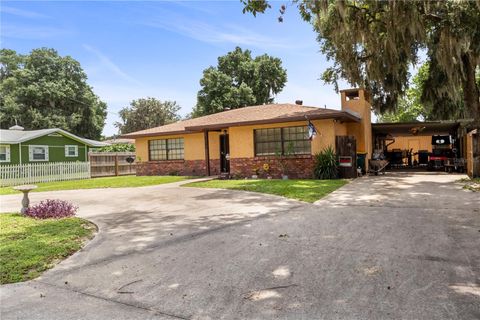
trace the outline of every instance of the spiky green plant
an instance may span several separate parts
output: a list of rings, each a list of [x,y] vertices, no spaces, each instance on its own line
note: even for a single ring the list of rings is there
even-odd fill
[[[334,179],[338,178],[338,174],[336,154],[332,146],[328,146],[321,151],[315,154],[314,159],[315,162],[314,167],[314,174],[317,179]]]

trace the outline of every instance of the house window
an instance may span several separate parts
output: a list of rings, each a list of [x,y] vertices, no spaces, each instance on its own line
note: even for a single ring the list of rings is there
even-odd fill
[[[283,128],[283,146],[284,154],[288,153],[299,154],[311,154],[311,140],[307,137],[309,137],[308,132],[308,126],[299,126],[297,127],[291,127]]]
[[[281,128],[270,128],[266,129],[260,129],[254,130],[255,148],[255,155],[257,156],[281,154],[282,152],[282,139],[281,134],[282,136]]]
[[[307,126],[299,126],[295,127],[259,129],[254,130],[255,152],[255,156],[297,154],[311,154],[311,142],[308,138],[308,130]]]
[[[49,150],[48,146],[33,145],[29,145],[29,161],[48,161],[49,159]]]
[[[149,161],[166,160],[180,160],[184,159],[184,138],[178,138],[176,139],[167,139],[149,140]]]
[[[0,162],[10,162],[10,145],[0,145]]]
[[[65,156],[68,157],[78,157],[78,146],[76,145],[65,145]]]

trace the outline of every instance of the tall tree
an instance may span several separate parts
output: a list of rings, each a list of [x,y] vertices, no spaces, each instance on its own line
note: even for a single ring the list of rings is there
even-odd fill
[[[19,55],[14,50],[4,49],[0,50],[0,124],[1,128],[7,128],[17,123],[28,129],[41,129],[57,127],[87,138],[99,139],[105,123],[107,105],[94,94],[92,89],[87,83],[87,77],[79,62],[68,56],[62,57],[53,49],[42,48],[33,50],[27,55]]]
[[[234,51],[228,53],[224,56],[218,57],[218,66],[205,69],[200,83],[202,87],[197,96],[197,104],[194,109],[191,116],[196,117],[222,111],[228,108],[233,109],[255,104],[272,103],[275,95],[281,92],[287,80],[285,68],[283,69],[281,60],[270,56],[266,54],[252,58],[251,51],[236,47]]]
[[[430,102],[424,98],[424,92],[427,92],[427,88],[430,75],[430,65],[427,61],[419,68],[417,73],[413,76],[409,87],[404,95],[399,98],[397,108],[377,115],[379,122],[403,122],[437,120],[448,120],[465,118],[465,110],[463,100],[443,102],[444,107],[441,110],[439,106],[433,106]],[[457,105],[447,105],[454,103]]]
[[[377,113],[378,121],[381,122],[411,122],[419,120],[431,120],[431,112],[429,112],[421,100],[423,88],[429,72],[429,63],[424,63],[418,70],[417,74],[412,79],[410,87],[408,88],[403,96],[399,98],[398,104],[396,110],[390,110],[381,114]]]
[[[423,100],[428,102],[439,116],[447,116],[452,113],[452,109],[457,108],[459,98],[464,101],[465,113],[480,122],[480,112],[479,87],[475,80],[475,74],[480,62],[480,1],[404,1],[346,0],[342,1],[328,0],[294,0],[304,20],[312,24],[317,33],[322,52],[333,62],[333,66],[326,69],[322,76],[323,80],[336,86],[340,78],[348,80],[352,85],[365,87],[372,92],[373,106],[380,113],[390,110],[395,110],[399,97],[403,96],[408,88],[409,68],[412,64],[417,64],[420,51],[426,48],[430,65],[428,83],[423,89]],[[271,6],[268,0],[240,0],[245,4],[244,11],[255,14],[264,12]],[[283,4],[280,10],[282,15],[286,9]],[[283,15],[278,20],[283,21]]]
[[[180,120],[180,116],[177,114],[181,107],[174,101],[161,101],[155,98],[148,97],[131,101],[130,106],[125,107],[118,112],[122,122],[116,122],[115,126],[119,128],[120,133],[123,134],[155,127],[160,126]]]

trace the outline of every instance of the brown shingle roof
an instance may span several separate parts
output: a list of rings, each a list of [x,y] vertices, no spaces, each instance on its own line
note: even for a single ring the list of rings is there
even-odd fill
[[[144,136],[151,136],[172,134],[198,132],[207,129],[222,129],[232,126],[236,126],[282,122],[301,121],[307,118],[311,120],[318,119],[338,119],[344,121],[360,121],[358,115],[343,111],[291,104],[270,104],[268,105],[253,106],[230,110],[197,118],[182,121],[162,126],[139,131],[122,135],[125,138],[132,138]]]

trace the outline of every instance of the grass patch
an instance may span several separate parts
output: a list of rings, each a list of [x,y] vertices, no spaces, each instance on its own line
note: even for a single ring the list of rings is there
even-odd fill
[[[85,241],[91,238],[96,228],[94,224],[83,219],[77,218],[51,219],[39,220],[27,217],[17,214],[0,214],[0,284],[12,283],[29,280],[38,276],[44,271],[50,268],[59,261],[64,259],[80,249]]]
[[[480,192],[480,178],[476,178],[470,179],[472,178],[468,178],[466,179],[461,179],[460,182],[465,183],[467,183],[462,187],[465,189],[476,192]]]
[[[110,188],[133,187],[148,186],[181,181],[189,178],[188,177],[178,176],[120,176],[118,177],[110,177],[96,178],[81,180],[59,181],[55,182],[37,183],[38,188],[33,190],[32,192],[38,192],[64,190],[86,189],[99,188]],[[20,193],[11,187],[2,187],[0,190],[0,195]]]
[[[312,203],[339,188],[348,182],[340,179],[336,180],[280,180],[272,179],[270,180],[213,180],[202,182],[192,182],[183,186],[190,187],[217,188],[250,191],[278,195],[289,198]]]

